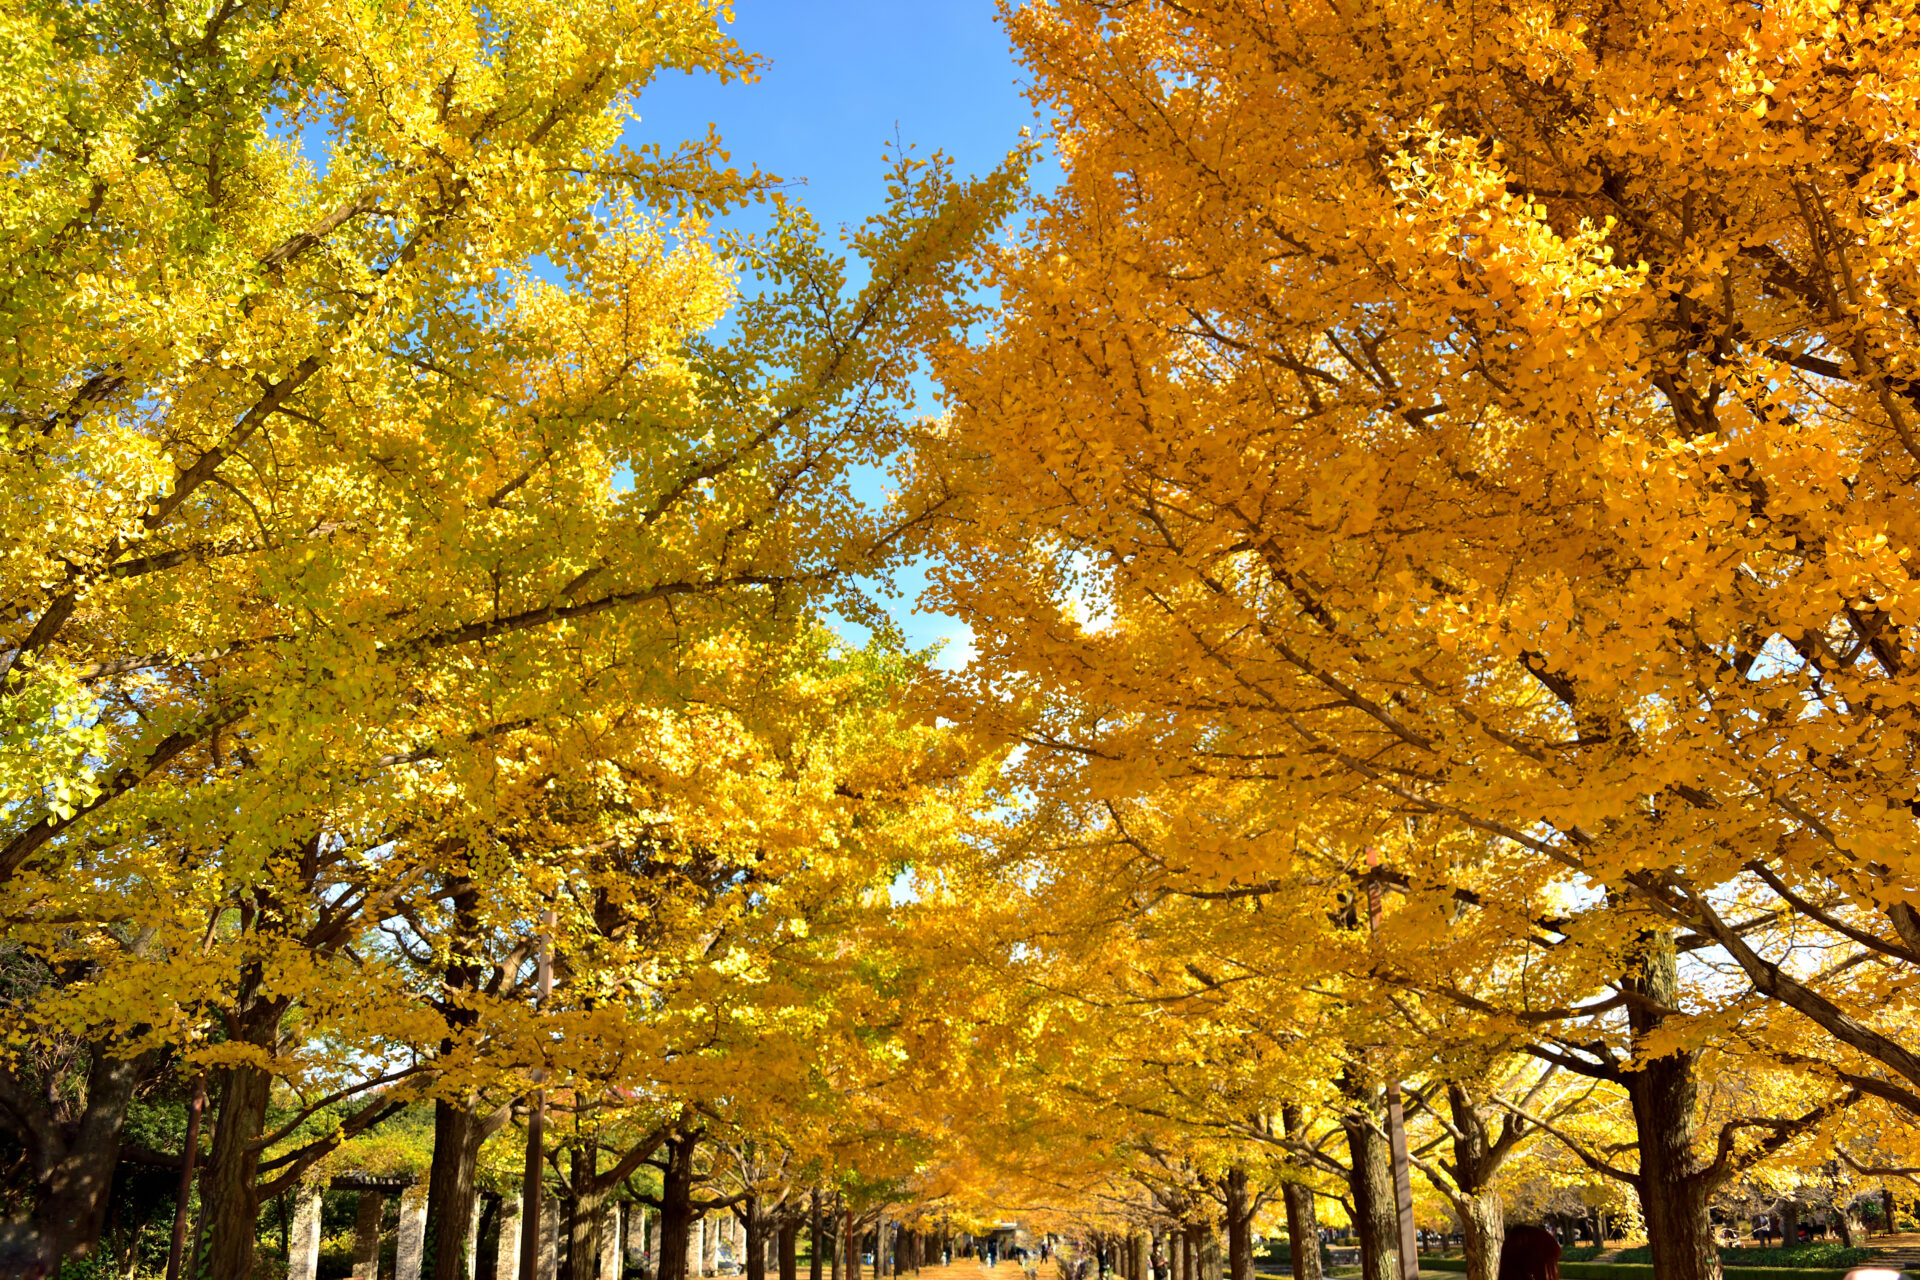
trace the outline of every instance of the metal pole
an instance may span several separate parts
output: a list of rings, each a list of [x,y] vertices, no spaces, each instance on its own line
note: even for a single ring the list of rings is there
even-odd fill
[[[1418,1280],[1418,1244],[1413,1214],[1409,1156],[1406,1138],[1401,1086],[1397,1080],[1388,1082],[1386,1089],[1387,1126],[1398,1232],[1399,1272],[1403,1280]],[[1370,931],[1377,934],[1381,926],[1382,910],[1382,893],[1378,879],[1369,873],[1367,890]],[[1366,852],[1366,863],[1370,873],[1379,866],[1378,850],[1370,846]]]
[[[1386,1091],[1388,1131],[1398,1224],[1400,1269],[1403,1280],[1419,1280],[1418,1243],[1413,1213],[1409,1158],[1404,1120],[1401,1085],[1397,1080],[1389,1083]]]
[[[528,1134],[523,1175],[519,1280],[548,1280],[540,1271],[542,1247],[541,1216],[544,1186],[543,1169],[545,1090],[537,1086],[544,1080],[544,1067],[535,1067],[531,1073],[536,1086],[529,1094]],[[544,917],[544,930],[537,961],[539,1005],[543,1010],[552,989],[551,958],[551,939],[556,919],[555,911],[550,907]]]
[[[167,1280],[180,1280],[187,1236],[190,1201],[200,1125],[206,1101],[205,1074],[203,1070],[196,1073],[188,1107],[187,1124],[167,1271]]]

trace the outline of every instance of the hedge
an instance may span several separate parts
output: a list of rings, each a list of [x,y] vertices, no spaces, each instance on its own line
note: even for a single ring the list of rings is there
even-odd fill
[[[1654,1268],[1648,1263],[1562,1262],[1559,1267],[1560,1274],[1568,1280],[1653,1280]],[[1842,1280],[1849,1269],[1723,1266],[1724,1280]],[[1419,1264],[1422,1270],[1465,1272],[1465,1259],[1423,1256]]]

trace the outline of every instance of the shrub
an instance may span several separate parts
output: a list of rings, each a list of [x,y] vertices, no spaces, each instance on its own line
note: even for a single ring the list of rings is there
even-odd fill
[[[1762,1247],[1758,1246],[1738,1246],[1721,1248],[1720,1255],[1723,1265],[1731,1267],[1843,1269],[1870,1260],[1873,1250],[1856,1247],[1850,1248],[1835,1242],[1812,1242],[1795,1246]],[[1642,1245],[1620,1251],[1614,1260],[1625,1263],[1651,1264],[1650,1247]]]
[[[1566,1261],[1563,1256],[1560,1272],[1568,1280],[1654,1280],[1654,1270],[1650,1263],[1616,1261],[1603,1263],[1587,1261]],[[1773,1267],[1731,1265],[1724,1269],[1725,1280],[1843,1280],[1845,1267]],[[1463,1259],[1428,1256],[1421,1259],[1422,1269],[1464,1273],[1466,1265]]]

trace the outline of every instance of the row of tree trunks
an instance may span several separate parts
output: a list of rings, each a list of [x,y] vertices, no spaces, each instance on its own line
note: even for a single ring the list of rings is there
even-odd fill
[[[1717,1183],[1697,1148],[1697,1056],[1684,1050],[1636,1063],[1620,1076],[1630,1098],[1639,1142],[1640,1175],[1635,1179],[1656,1264],[1664,1280],[1721,1280],[1707,1206]],[[260,1144],[273,1079],[267,1071],[243,1063],[222,1070],[216,1126],[200,1185],[205,1210],[196,1267],[203,1274],[240,1277],[250,1273],[260,1206]],[[50,1274],[53,1258],[81,1256],[99,1233],[118,1148],[119,1123],[138,1076],[138,1066],[101,1053],[95,1059],[87,1111],[64,1166],[44,1180],[34,1228],[48,1256],[29,1265]],[[465,1280],[468,1230],[475,1200],[474,1167],[481,1141],[506,1118],[497,1108],[482,1114],[470,1099],[435,1103],[435,1151],[429,1177],[426,1274],[434,1280]],[[1378,1124],[1378,1089],[1350,1085],[1351,1113],[1345,1124],[1363,1280],[1397,1280],[1397,1233],[1389,1154]],[[691,1204],[693,1137],[670,1138],[663,1192],[659,1280],[687,1280],[685,1243],[699,1214]],[[1669,940],[1650,934],[1628,986],[1638,997],[1628,1011],[1637,1042],[1658,1032],[1678,991],[1677,961]],[[1469,1280],[1489,1280],[1505,1232],[1497,1192],[1466,1179],[1457,1200]],[[575,1152],[577,1192],[569,1201],[570,1280],[593,1280],[596,1234],[604,1206],[591,1153]],[[751,1196],[744,1206],[747,1280],[766,1280],[767,1239],[776,1235],[780,1280],[797,1280],[798,1214],[772,1219]],[[1253,1280],[1252,1202],[1244,1168],[1235,1166],[1225,1177],[1226,1280]],[[1294,1273],[1301,1280],[1321,1280],[1311,1190],[1292,1183],[1284,1188]],[[250,973],[236,998],[243,1038],[271,1054],[285,1010],[275,1001],[258,999],[258,973]],[[883,1225],[876,1241],[875,1273],[884,1275],[892,1242],[899,1272],[916,1271],[926,1262],[929,1234]],[[1188,1225],[1168,1240],[1174,1280],[1208,1280],[1204,1256],[1213,1237],[1205,1226]],[[478,986],[478,968],[456,943],[466,929],[455,928],[455,956],[445,976],[455,994]],[[1148,1280],[1147,1238],[1136,1233],[1115,1260],[1131,1280]],[[832,1248],[814,1247],[808,1280],[840,1280],[839,1257]],[[844,1236],[847,1280],[862,1280],[856,1218],[847,1213]],[[449,886],[456,918],[472,916],[478,892],[468,884]],[[813,1239],[827,1236],[827,1219],[816,1195],[812,1209]],[[464,1015],[454,1010],[442,1051],[450,1052]],[[1472,1102],[1457,1088],[1447,1096],[1456,1114]],[[1456,1151],[1462,1171],[1478,1163],[1472,1150]]]

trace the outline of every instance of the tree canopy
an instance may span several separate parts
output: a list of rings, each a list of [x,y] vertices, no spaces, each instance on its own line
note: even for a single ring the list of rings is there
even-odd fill
[[[398,1178],[424,1195],[423,1272],[465,1280],[481,1223],[559,1203],[571,1280],[596,1280],[609,1204],[653,1213],[657,1280],[699,1269],[698,1223],[738,1218],[751,1280],[773,1265],[889,1266],[1012,1215],[1138,1280],[1253,1280],[1256,1240],[1284,1236],[1298,1280],[1320,1280],[1322,1226],[1353,1231],[1365,1280],[1406,1276],[1415,1223],[1457,1231],[1467,1274],[1492,1280],[1509,1217],[1643,1237],[1658,1280],[1720,1280],[1716,1221],[1768,1213],[1895,1225],[1920,1159],[1920,794],[1915,788],[1920,338],[1913,7],[1846,0],[1463,4],[1448,0],[1032,0],[1000,11],[1047,128],[985,176],[896,150],[882,208],[835,238],[780,176],[733,164],[718,135],[634,142],[647,87],[668,70],[751,81],[760,67],[710,2],[107,5],[21,0],[0,24],[0,298],[0,1270],[77,1277],[109,1254],[133,1277],[178,1220],[192,1276],[265,1275],[269,1218],[333,1179]],[[919,567],[974,646],[957,670],[905,645],[876,593]]]

